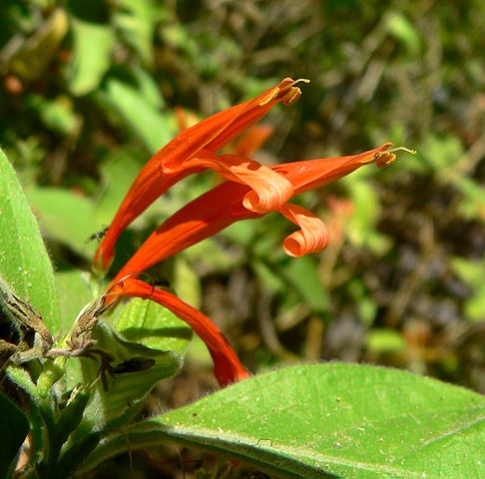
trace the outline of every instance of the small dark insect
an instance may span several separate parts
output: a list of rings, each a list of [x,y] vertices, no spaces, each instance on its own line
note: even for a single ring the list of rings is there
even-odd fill
[[[86,242],[87,243],[92,241],[97,240],[98,242],[103,239],[107,232],[109,227],[108,226],[104,226],[103,229],[91,235]]]
[[[113,367],[111,367],[110,372],[113,374],[119,374],[135,372],[144,371],[150,369],[157,362],[153,359],[149,358],[137,357],[133,357]]]
[[[136,357],[128,359],[114,366],[109,363],[113,362],[106,358],[101,357],[101,364],[99,372],[99,377],[100,377],[105,391],[109,391],[109,384],[108,375],[114,378],[116,374],[133,373],[148,370],[157,363],[154,359],[141,357]]]

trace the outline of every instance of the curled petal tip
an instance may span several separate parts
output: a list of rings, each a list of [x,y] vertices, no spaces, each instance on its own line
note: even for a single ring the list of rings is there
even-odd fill
[[[395,161],[396,155],[390,152],[380,152],[376,153],[373,160],[376,164],[378,168],[383,168],[389,165]]]
[[[328,232],[323,235],[319,235],[312,238],[309,238],[307,234],[302,230],[295,232],[287,237],[283,242],[283,248],[286,254],[291,257],[296,258],[309,254],[313,254],[321,252],[328,246],[330,239]]]
[[[300,227],[300,230],[293,233],[286,238],[283,243],[283,248],[286,254],[291,257],[300,257],[307,254],[314,253],[318,253],[324,250],[328,245],[330,241],[330,235],[326,226],[319,218],[312,213],[297,205],[291,204],[286,204],[280,211],[285,217]]]
[[[248,183],[253,189],[245,195],[242,202],[244,207],[250,211],[259,214],[266,214],[271,211],[277,210],[283,206],[294,194],[294,190],[291,182],[281,176],[276,174],[272,170],[268,169],[261,174],[261,180]]]
[[[282,98],[283,103],[286,105],[290,105],[294,103],[298,100],[302,93],[299,87],[292,87]]]

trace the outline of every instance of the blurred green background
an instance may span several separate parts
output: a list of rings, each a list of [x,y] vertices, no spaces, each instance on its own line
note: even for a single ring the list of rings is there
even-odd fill
[[[9,0],[0,3],[0,144],[17,169],[39,219],[58,274],[61,294],[82,306],[86,298],[66,286],[66,279],[75,268],[88,269],[97,242],[87,242],[88,237],[108,224],[133,178],[145,162],[178,132],[176,109],[190,119],[199,119],[254,96],[287,76],[312,79],[295,105],[275,108],[263,122],[274,126],[275,134],[255,159],[268,163],[353,154],[379,146],[386,141],[418,150],[418,155],[399,154],[396,162],[384,171],[368,166],[334,185],[297,199],[327,221],[334,241],[322,254],[296,260],[287,258],[279,245],[293,227],[276,215],[235,225],[215,238],[194,247],[151,272],[155,278],[167,281],[181,296],[208,314],[227,334],[245,363],[253,372],[301,361],[341,360],[376,363],[408,369],[485,392],[485,192],[482,186],[485,176],[485,3],[478,1],[389,1],[111,0]],[[214,184],[214,175],[190,177],[159,201],[122,236],[114,269],[120,266],[163,219]],[[168,404],[179,404],[198,392],[192,387],[212,367],[195,346],[185,375],[170,386]]]

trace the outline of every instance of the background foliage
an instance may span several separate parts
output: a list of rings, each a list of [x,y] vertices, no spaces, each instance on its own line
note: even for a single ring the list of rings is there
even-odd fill
[[[85,304],[85,293],[68,282],[73,268],[88,268],[96,244],[85,241],[109,221],[140,166],[178,132],[177,111],[190,123],[252,96],[287,76],[311,78],[311,85],[303,85],[303,96],[295,105],[275,109],[264,122],[275,127],[275,134],[257,158],[269,163],[361,152],[389,140],[419,150],[415,157],[402,155],[394,165],[383,171],[367,168],[334,185],[299,199],[327,220],[334,240],[322,255],[294,260],[286,259],[279,246],[288,225],[276,216],[235,225],[215,239],[194,247],[150,274],[165,281],[194,306],[200,306],[228,335],[246,365],[254,372],[293,362],[330,360],[361,361],[405,368],[485,392],[485,337],[484,253],[485,101],[484,91],[485,7],[481,1],[443,2],[420,0],[414,2],[283,0],[272,2],[244,0],[133,0],[101,1],[11,0],[0,5],[0,144],[18,171],[42,225],[56,269],[62,304]],[[190,178],[155,205],[123,237],[117,265],[127,259],[160,220],[215,183],[213,177]],[[151,408],[182,404],[212,387],[209,359],[195,343],[184,375],[160,387]],[[172,467],[152,459],[157,468]]]

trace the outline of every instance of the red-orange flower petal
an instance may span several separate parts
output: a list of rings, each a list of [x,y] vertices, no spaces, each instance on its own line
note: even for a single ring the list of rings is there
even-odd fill
[[[231,345],[217,326],[206,316],[199,311],[168,292],[154,287],[140,280],[132,278],[127,278],[120,281],[110,289],[110,297],[115,299],[121,296],[136,297],[153,300],[170,310],[178,317],[189,325],[193,330],[206,344],[214,363],[214,374],[221,387],[225,386],[250,377],[249,373],[244,369]]]
[[[308,254],[321,252],[326,248],[330,240],[329,233],[325,225],[317,216],[300,206],[291,204],[287,204],[278,211],[288,219],[298,225],[301,229],[293,233],[284,240],[283,244],[283,248],[287,255],[293,257],[299,257]]]
[[[243,200],[243,206],[254,213],[263,214],[279,209],[293,196],[294,190],[290,181],[279,174],[274,172],[271,168],[242,156],[230,154],[220,155],[211,154],[210,152],[204,150],[199,153],[201,155],[191,159],[186,163],[189,165],[193,162],[199,165],[202,165],[212,169],[220,174],[224,177],[233,182],[247,185],[252,189],[245,196]]]
[[[115,244],[121,232],[157,198],[173,185],[189,174],[202,171],[204,167],[192,162],[188,165],[184,164],[203,149],[215,152],[225,145],[262,118],[277,103],[291,104],[301,95],[301,91],[295,84],[302,80],[295,81],[290,78],[285,78],[275,87],[269,89],[259,95],[254,99],[245,102],[218,113],[183,131],[150,159],[140,172],[131,187],[122,203],[96,252],[94,260],[94,267],[100,272],[108,270],[113,258]]]
[[[337,180],[349,174],[362,166],[372,163],[376,163],[379,168],[388,165],[393,162],[396,156],[392,151],[386,151],[393,144],[388,142],[377,148],[364,152],[360,154],[340,157],[316,159],[275,165],[270,168],[279,173],[290,180],[295,189],[295,195],[320,187]]]

